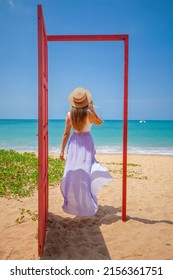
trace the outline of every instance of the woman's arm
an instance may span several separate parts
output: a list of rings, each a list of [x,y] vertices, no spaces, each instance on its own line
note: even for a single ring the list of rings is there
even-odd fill
[[[66,123],[64,132],[62,140],[61,150],[60,155],[60,159],[62,160],[66,159],[64,157],[64,151],[70,135],[71,124],[68,114],[66,117]]]
[[[100,125],[104,122],[102,120],[95,111],[93,105],[93,101],[91,101],[89,105],[90,112],[89,113],[89,118],[90,122],[91,122],[97,125]]]

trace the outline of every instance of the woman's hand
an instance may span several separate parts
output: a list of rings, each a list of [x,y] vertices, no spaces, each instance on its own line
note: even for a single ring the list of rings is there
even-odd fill
[[[64,156],[64,152],[61,152],[60,154],[60,158],[63,162],[65,160]]]

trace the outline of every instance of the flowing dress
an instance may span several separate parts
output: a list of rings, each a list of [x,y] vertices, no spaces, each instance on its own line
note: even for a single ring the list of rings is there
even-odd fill
[[[64,198],[64,203],[62,207],[65,212],[73,215],[80,216],[91,216],[95,214],[98,209],[97,196],[98,191],[105,185],[112,180],[112,176],[111,176],[106,168],[99,164],[95,158],[95,149],[93,139],[90,132],[91,124],[87,118],[87,122],[82,132],[73,131],[68,144],[67,153],[67,158],[66,162],[63,176],[60,187],[62,194]]]

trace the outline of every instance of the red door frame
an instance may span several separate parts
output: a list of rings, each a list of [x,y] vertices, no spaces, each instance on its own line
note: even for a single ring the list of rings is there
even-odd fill
[[[46,38],[47,42],[58,41],[124,41],[124,100],[123,104],[124,108],[123,113],[123,164],[122,187],[122,221],[126,221],[126,208],[127,186],[127,149],[128,127],[128,40],[128,35],[123,35],[47,35]],[[42,140],[41,135],[38,144],[39,147],[38,152],[38,156],[43,165],[43,157],[42,153],[46,155],[46,166],[47,162],[48,150],[44,151],[43,152],[43,148],[48,149],[48,146],[42,147]],[[39,105],[38,103],[40,113],[39,114],[39,120],[40,134],[42,134],[41,130],[44,130],[43,125],[41,122],[41,115],[46,107],[47,112],[47,104],[48,100],[47,100],[44,108],[41,104],[41,96],[39,99]],[[40,220],[42,213],[41,208],[42,198],[41,200],[42,194],[42,181],[39,186],[39,203],[40,207],[39,214],[40,212],[39,219]],[[42,10],[42,6],[38,4],[38,17],[41,16],[42,20],[42,25],[44,25],[44,20]],[[48,58],[47,49],[44,57],[40,58],[38,68],[40,69],[43,62],[42,59],[44,59],[47,61]],[[44,241],[39,247],[39,255],[41,255],[43,251]],[[38,22],[38,43],[39,41],[41,30],[42,30]],[[47,200],[48,202],[48,192],[47,190],[45,199],[46,201],[46,205],[48,205]],[[38,44],[38,48],[43,49],[43,42]],[[42,173],[42,164],[39,168],[39,173]],[[45,223],[46,223],[48,210],[44,213],[46,213]],[[41,75],[39,75],[39,85],[40,83]],[[41,224],[39,232],[41,235]],[[43,230],[46,231],[46,225]],[[45,236],[45,233],[40,236]],[[44,32],[46,32],[45,27],[44,28]],[[39,96],[41,94],[39,90]],[[42,242],[42,239],[39,241]]]
[[[47,219],[48,219],[48,57],[47,40],[43,14],[41,4],[38,7],[38,218],[38,253],[40,257],[43,253],[44,243],[45,239]]]

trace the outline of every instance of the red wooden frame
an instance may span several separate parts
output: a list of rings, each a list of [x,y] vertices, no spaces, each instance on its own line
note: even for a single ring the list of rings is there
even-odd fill
[[[45,241],[46,227],[48,215],[48,58],[47,41],[46,32],[42,10],[42,8],[39,4],[38,9],[38,217],[39,215],[38,222],[38,253],[40,257],[43,254],[44,242]]]
[[[126,221],[126,212],[127,180],[127,147],[128,125],[128,35],[123,35],[47,35],[46,38],[47,42],[58,41],[124,41],[124,100],[123,123],[123,166],[122,187],[122,221]],[[43,151],[43,149],[47,149],[47,146],[42,147],[42,139],[40,135],[38,146],[41,147],[38,150],[40,161],[41,163],[44,157],[40,154],[45,153],[47,158],[48,151]],[[39,116],[39,120],[40,134],[42,133],[41,130],[44,129],[40,119],[45,107],[40,106],[41,98],[39,98],[39,109],[40,111]],[[39,189],[39,204],[43,203],[41,198],[42,194],[41,184],[40,182]],[[42,21],[44,22],[41,5],[38,5],[38,14],[41,13],[42,17]],[[39,252],[40,256],[44,245],[44,241],[43,244],[39,245],[39,248],[42,248]],[[43,42],[38,44],[38,48],[42,48]],[[42,62],[40,56],[39,65],[39,69],[40,69]],[[42,173],[42,164],[39,168],[39,173]],[[41,26],[38,30],[38,33],[42,32],[41,31]],[[39,85],[40,83],[41,75],[39,75]],[[41,207],[40,211],[39,220],[41,216]],[[39,40],[40,34],[38,34],[38,42]],[[49,55],[45,54],[45,58]],[[47,218],[44,218],[46,223]],[[47,107],[47,100],[46,102],[46,109]],[[41,235],[41,228],[39,231]],[[40,236],[45,236],[45,232],[44,234]],[[46,212],[46,217],[47,217],[47,210]],[[44,229],[45,231],[46,227],[45,225]],[[42,242],[42,238],[40,241]],[[45,27],[44,30],[45,33]],[[48,198],[48,192],[47,195]]]

